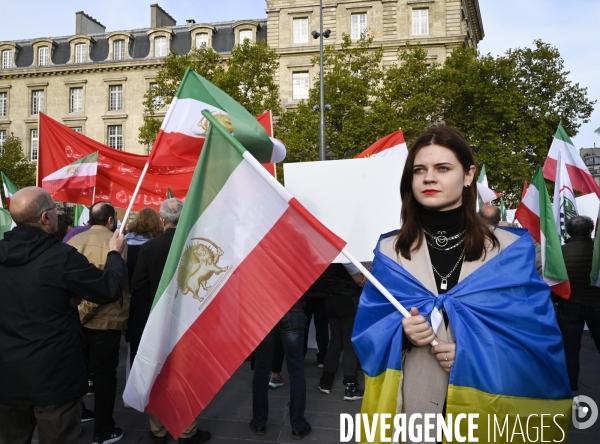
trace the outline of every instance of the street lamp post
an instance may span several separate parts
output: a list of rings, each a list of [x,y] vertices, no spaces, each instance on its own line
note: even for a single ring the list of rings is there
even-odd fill
[[[314,39],[320,38],[320,46],[319,50],[320,54],[320,103],[319,107],[320,115],[320,129],[319,160],[326,160],[326,143],[325,120],[325,114],[326,107],[324,97],[324,81],[323,38],[328,38],[332,32],[329,29],[323,30],[323,0],[320,0],[320,32],[312,31],[312,35]],[[328,104],[326,108],[330,109],[331,108]]]

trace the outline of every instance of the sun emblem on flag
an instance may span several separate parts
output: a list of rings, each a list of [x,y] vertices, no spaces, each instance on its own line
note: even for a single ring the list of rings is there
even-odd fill
[[[223,250],[217,245],[209,239],[200,238],[192,238],[192,242],[187,245],[184,249],[179,262],[177,273],[177,286],[179,291],[184,295],[192,292],[192,297],[202,303],[210,295],[211,291],[219,284],[222,279],[218,279],[213,285],[208,285],[209,281],[215,275],[222,275],[223,278],[230,267],[222,267],[218,266],[218,261],[224,254]]]
[[[67,176],[71,176],[77,174],[78,168],[78,166],[76,165],[71,165],[67,167],[66,174]]]
[[[192,133],[199,136],[205,137],[208,131],[208,127],[210,126],[210,122],[203,116],[202,117],[193,130]],[[231,120],[227,114],[223,113],[212,112],[213,116],[226,128],[228,132],[233,133],[233,128]]]

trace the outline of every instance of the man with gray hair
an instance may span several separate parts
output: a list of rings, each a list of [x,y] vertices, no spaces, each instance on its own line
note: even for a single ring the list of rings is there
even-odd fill
[[[499,208],[493,205],[483,205],[479,210],[479,216],[483,218],[487,224],[494,226],[498,226],[501,220],[501,212]]]
[[[137,298],[136,306],[146,305],[147,309],[147,316],[149,316],[151,307],[158,288],[183,207],[183,201],[172,197],[161,203],[159,215],[165,229],[163,234],[146,242],[140,249],[138,261],[135,268],[131,284],[131,299]],[[203,443],[209,440],[212,435],[208,432],[197,429],[197,423],[195,419],[190,426],[184,431],[178,441],[181,444],[196,444]],[[150,436],[155,444],[163,444],[167,442],[167,431],[163,424],[153,414],[149,413],[150,425]]]
[[[27,187],[16,193],[11,200],[10,214],[17,225],[0,242],[0,354],[0,443],[30,443],[37,424],[40,443],[76,444],[80,428],[82,397],[88,390],[88,385],[82,328],[76,308],[84,294],[86,299],[97,304],[109,304],[120,300],[126,287],[127,271],[125,262],[120,255],[125,246],[124,235],[111,232],[103,260],[103,271],[92,264],[74,248],[60,242],[55,235],[58,228],[57,211],[51,196],[47,191],[37,187]]]

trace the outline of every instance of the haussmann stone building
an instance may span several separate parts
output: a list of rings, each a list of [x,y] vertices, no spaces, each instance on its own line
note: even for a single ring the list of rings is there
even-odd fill
[[[319,52],[319,40],[312,37],[311,32],[319,29],[319,0],[266,0],[266,18],[214,23],[201,23],[201,16],[178,25],[176,20],[157,4],[150,5],[151,17],[148,28],[107,32],[101,22],[81,11],[75,13],[75,31],[73,35],[0,42],[0,146],[11,132],[22,140],[26,155],[32,160],[37,160],[38,138],[38,113],[42,111],[67,126],[109,146],[144,155],[148,148],[138,142],[138,129],[143,123],[143,96],[152,84],[165,56],[174,49],[180,54],[190,52],[195,46],[208,45],[222,55],[225,62],[233,46],[247,39],[254,41],[265,40],[280,55],[278,76],[282,106],[287,109],[294,108],[300,100],[305,99],[319,68],[310,61]],[[440,63],[457,47],[465,46],[476,47],[484,35],[478,0],[323,0],[324,29],[331,29],[331,36],[325,40],[325,45],[340,44],[343,32],[357,40],[365,30],[374,37],[374,45],[384,47],[384,65],[395,63],[398,49],[408,42],[421,44],[428,51],[428,59]]]

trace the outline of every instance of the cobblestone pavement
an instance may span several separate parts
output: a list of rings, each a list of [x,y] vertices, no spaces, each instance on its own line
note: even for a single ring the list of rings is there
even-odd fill
[[[283,378],[286,383],[282,388],[270,390],[270,417],[268,422],[266,435],[260,437],[253,434],[248,425],[251,418],[252,405],[251,386],[252,373],[249,362],[244,362],[200,416],[198,422],[199,428],[210,431],[213,437],[210,442],[216,444],[232,444],[248,442],[269,443],[289,443],[296,442],[292,438],[287,405],[289,392],[287,384],[288,379],[284,364]],[[301,443],[315,443],[324,444],[340,442],[340,413],[354,414],[360,412],[360,401],[350,402],[343,401],[343,387],[340,374],[338,374],[331,395],[322,395],[317,388],[321,370],[317,368],[315,351],[310,349],[306,359],[307,400],[306,417],[312,427],[312,432]],[[152,440],[148,437],[148,422],[146,414],[124,408],[121,398],[125,380],[125,364],[127,345],[122,341],[120,366],[118,370],[118,393],[114,416],[118,426],[125,430],[125,435],[119,444],[151,444]],[[600,357],[588,332],[584,333],[581,355],[580,394],[592,398],[600,408]],[[568,436],[567,444],[598,444],[600,440],[600,420],[591,428],[579,431],[572,426]],[[92,439],[93,422],[85,422],[78,443],[90,444]],[[93,396],[86,396],[84,400],[88,408],[93,408]],[[38,443],[36,434],[33,442]],[[169,437],[169,443],[176,442]],[[361,387],[364,387],[361,374]]]

